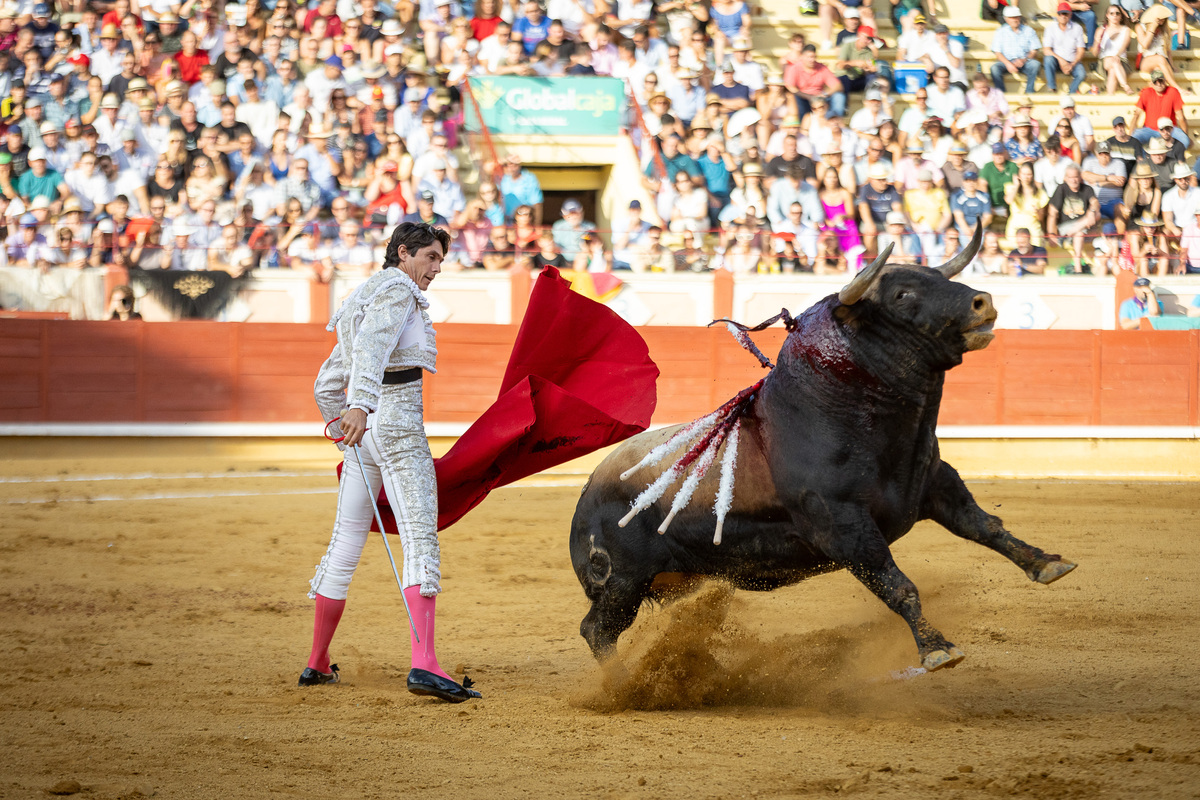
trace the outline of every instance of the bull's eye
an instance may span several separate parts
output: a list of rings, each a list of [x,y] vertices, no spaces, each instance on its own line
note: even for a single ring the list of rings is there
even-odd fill
[[[897,301],[902,301],[910,299],[913,295],[913,292],[907,289],[900,289],[896,292],[895,299]]]

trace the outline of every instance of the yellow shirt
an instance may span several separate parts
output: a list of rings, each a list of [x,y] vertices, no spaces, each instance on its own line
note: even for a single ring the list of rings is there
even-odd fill
[[[947,193],[942,189],[934,187],[928,190],[912,189],[905,192],[903,202],[905,210],[914,226],[922,226],[936,230],[939,224],[949,212]]]

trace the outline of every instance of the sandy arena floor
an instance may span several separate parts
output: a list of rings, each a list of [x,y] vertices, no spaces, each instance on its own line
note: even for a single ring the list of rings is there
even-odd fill
[[[973,483],[974,491],[1019,537],[1079,561],[1080,569],[1049,588],[1035,585],[1004,559],[927,523],[896,545],[896,559],[921,589],[928,617],[968,654],[959,668],[903,680],[892,676],[918,662],[907,628],[848,575],[832,575],[770,594],[729,593],[715,584],[667,608],[646,609],[621,644],[625,675],[602,675],[576,631],[587,605],[569,564],[566,536],[578,488],[526,486],[501,490],[443,537],[445,593],[439,603],[438,648],[443,666],[471,674],[486,699],[454,707],[407,694],[408,637],[400,599],[378,540],[370,543],[333,649],[344,683],[334,687],[296,688],[312,634],[307,582],[325,547],[334,509],[333,476],[320,465],[208,459],[9,459],[0,468],[4,680],[0,682],[0,798],[41,798],[52,792],[90,798],[396,798],[570,798],[879,797],[1200,798],[1200,606],[1195,595],[1200,565],[1200,484]]]

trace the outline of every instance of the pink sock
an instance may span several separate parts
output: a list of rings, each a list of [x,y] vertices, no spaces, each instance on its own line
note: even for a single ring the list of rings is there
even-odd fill
[[[317,594],[315,606],[313,641],[312,649],[307,666],[323,673],[329,673],[330,659],[328,649],[346,605],[346,600],[336,600]]]
[[[436,596],[427,598],[421,595],[419,584],[403,589],[421,642],[410,634],[412,648],[411,667],[423,669],[446,678],[451,678],[440,666],[435,653],[434,642]]]

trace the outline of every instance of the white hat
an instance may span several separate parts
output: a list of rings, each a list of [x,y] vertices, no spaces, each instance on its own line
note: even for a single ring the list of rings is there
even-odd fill
[[[306,139],[324,139],[328,138],[332,135],[331,131],[324,126],[320,121],[314,121],[311,124],[306,135]]]
[[[1160,130],[1165,127],[1169,127],[1173,128],[1175,125],[1171,118],[1161,117],[1157,119],[1156,126]]]
[[[41,147],[34,147],[29,152],[26,160],[30,162],[38,160],[45,161],[47,160],[47,151]]]
[[[384,22],[380,29],[380,33],[385,36],[400,36],[403,32],[403,28],[397,20],[393,19],[389,19]]]
[[[51,204],[49,198],[44,195],[39,195],[30,202],[29,210],[35,210],[48,209]]]
[[[1021,17],[1022,15],[1020,9],[1014,6],[1010,5],[1004,9],[1003,16],[1006,18]]]
[[[1186,179],[1190,179],[1194,171],[1185,164],[1179,161],[1173,168],[1171,175],[1172,180]]]
[[[395,45],[389,45],[384,51],[385,56],[398,55],[403,55],[405,51],[403,46],[397,44]]]
[[[1146,146],[1146,152],[1152,155],[1157,154],[1165,154],[1169,152],[1171,148],[1167,144],[1161,137],[1154,137]]]
[[[882,179],[886,180],[890,175],[890,170],[885,163],[877,162],[870,166],[868,173],[868,179]]]
[[[115,229],[113,221],[109,218],[101,219],[97,224],[97,230],[101,233],[114,233]]]
[[[1072,108],[1076,106],[1076,100],[1072,97],[1069,96],[1064,98],[1060,101],[1060,108]]]
[[[120,101],[116,95],[112,93],[108,93],[103,96],[100,106],[101,109],[119,109],[121,105]]]
[[[885,220],[885,224],[898,224],[903,225],[907,224],[907,220],[905,216],[902,212],[892,211],[887,213]]]
[[[194,232],[193,226],[183,223],[177,223],[171,226],[171,232],[173,236],[191,236]]]
[[[851,7],[845,9],[842,13],[843,19],[857,18],[861,17],[860,11],[856,8]]]

